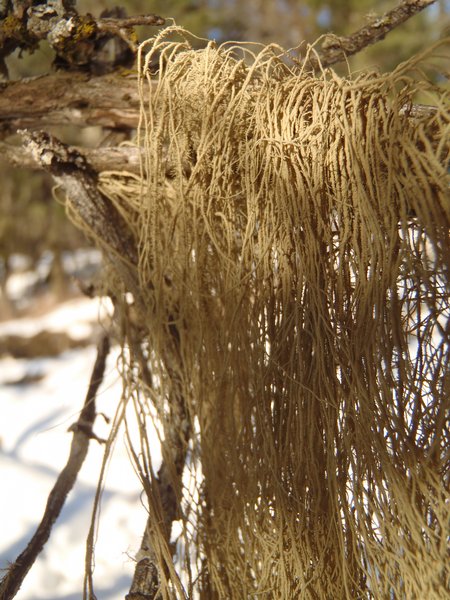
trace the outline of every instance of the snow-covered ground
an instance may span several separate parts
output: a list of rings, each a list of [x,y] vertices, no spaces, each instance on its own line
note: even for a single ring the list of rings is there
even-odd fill
[[[67,459],[72,436],[67,430],[76,419],[83,404],[96,354],[95,345],[66,352],[56,358],[25,360],[0,358],[0,569],[6,567],[25,547],[41,518],[48,495]],[[93,500],[103,454],[103,446],[91,440],[88,456],[60,517],[54,526],[49,542],[26,578],[17,596],[18,600],[73,600],[81,598],[84,569],[85,543],[90,524]],[[97,598],[101,600],[123,599],[129,588],[134,568],[133,556],[138,550],[146,518],[140,495],[141,487],[128,458],[123,437],[119,435],[107,475],[101,508],[100,522],[96,545],[96,566],[94,576]],[[102,309],[100,302],[83,298],[70,301],[58,306],[50,313],[37,319],[27,318],[0,323],[0,334],[13,333],[32,335],[43,328],[70,333],[74,337],[82,336],[98,319]],[[121,395],[121,384],[116,366],[118,351],[113,349],[108,360],[105,379],[97,397],[97,409],[111,418],[114,414]],[[108,436],[108,424],[99,416],[93,431],[102,438]],[[25,375],[42,375],[41,380],[23,384],[11,384]],[[154,448],[157,462],[159,449],[156,438]]]

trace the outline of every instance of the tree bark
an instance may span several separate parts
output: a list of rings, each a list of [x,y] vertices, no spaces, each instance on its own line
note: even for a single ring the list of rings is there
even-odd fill
[[[139,298],[136,268],[138,260],[136,241],[127,223],[113,203],[99,191],[97,174],[82,154],[62,143],[54,137],[44,132],[24,132],[26,146],[35,161],[41,165],[43,169],[50,173],[55,181],[67,195],[68,209],[83,223],[83,228],[105,252],[108,259],[115,267],[126,287],[135,297],[137,302]]]
[[[136,128],[139,120],[139,95],[136,75],[128,76],[118,74],[98,76],[82,73],[59,72],[37,77],[0,83],[0,131],[11,133],[18,129],[27,128],[34,129],[57,125],[98,126],[122,129]]]
[[[68,70],[81,69],[98,73],[112,72],[120,65],[128,65],[135,55],[137,38],[132,28],[137,25],[146,25],[161,26],[165,23],[164,19],[154,14],[142,16],[128,17],[123,9],[116,8],[97,19],[90,13],[80,15],[75,8],[76,0],[54,0],[47,2],[32,0],[8,0],[0,3],[0,70],[4,76],[8,77],[8,70],[4,59],[16,50],[36,50],[41,40],[46,40],[57,56],[54,63]],[[113,40],[115,48],[113,54],[103,52],[104,46]]]
[[[99,173],[103,171],[125,171],[137,174],[140,173],[140,165],[141,151],[136,146],[128,146],[89,148],[72,147],[71,150],[77,152],[85,158],[95,171]],[[0,156],[4,158],[11,166],[19,168],[25,168],[41,170],[43,168],[41,163],[30,153],[23,153],[23,147],[1,142],[0,143]]]

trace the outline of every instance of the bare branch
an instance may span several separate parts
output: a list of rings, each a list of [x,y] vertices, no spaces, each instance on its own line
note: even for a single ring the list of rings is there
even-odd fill
[[[119,74],[98,76],[80,73],[69,73],[59,72],[43,76],[9,82],[0,83],[0,129],[11,131],[22,128],[42,128],[47,126],[68,124],[83,126],[96,125],[112,128],[137,128],[139,116],[139,96],[136,76],[126,77]]]
[[[97,172],[109,170],[130,172],[138,174],[140,171],[140,163],[141,151],[136,146],[121,146],[119,147],[101,147],[93,149],[75,147],[71,149],[80,153],[92,167]],[[22,147],[6,143],[0,142],[0,156],[8,162],[12,167],[35,169],[43,169],[42,164],[30,153],[24,152]]]
[[[53,176],[54,180],[66,193],[71,207],[75,213],[82,221],[87,229],[105,249],[110,259],[117,263],[117,258],[123,259],[124,263],[122,275],[127,278],[127,283],[131,284],[131,267],[137,264],[137,254],[135,242],[127,224],[121,215],[110,201],[97,189],[97,175],[92,167],[78,151],[63,144],[53,136],[43,132],[22,132],[28,149],[34,160]]]
[[[110,30],[110,27],[115,27],[126,28],[143,25],[154,25],[161,26],[165,24],[165,20],[158,16],[154,15],[144,15],[140,16],[136,16],[120,18],[100,18],[97,22],[100,29]]]
[[[348,37],[338,36],[331,34],[327,35],[320,52],[320,63],[324,68],[344,60],[349,56],[356,54],[368,46],[384,39],[386,35],[416,14],[420,12],[435,2],[437,0],[403,0],[398,6],[387,12],[381,17],[375,18],[371,22],[349,36]]]
[[[49,495],[42,520],[26,548],[9,568],[7,573],[0,583],[0,600],[10,600],[15,597],[28,573],[50,536],[53,525],[59,516],[63,507],[68,494],[74,485],[77,477],[88,451],[89,442],[91,438],[101,441],[91,430],[97,413],[95,403],[96,394],[104,376],[106,361],[110,349],[109,338],[105,333],[98,345],[97,354],[83,408],[77,421],[69,430],[73,432],[73,437],[68,460]]]
[[[137,44],[130,30],[132,27],[140,25],[155,25],[159,26],[164,25],[165,21],[162,18],[155,15],[148,15],[146,16],[139,16],[119,18],[111,18],[103,17],[97,21],[97,26],[99,30],[111,33],[120,38],[130,47],[133,52],[137,52]]]

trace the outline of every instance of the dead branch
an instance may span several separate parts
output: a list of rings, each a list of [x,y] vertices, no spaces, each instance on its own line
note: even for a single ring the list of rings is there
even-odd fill
[[[129,45],[133,52],[137,52],[137,45],[130,33],[130,29],[136,26],[150,26],[155,25],[159,26],[164,25],[165,20],[155,15],[143,15],[139,16],[118,18],[103,17],[97,20],[97,26],[100,31],[109,32],[121,38]]]
[[[62,125],[91,126],[95,125],[113,129],[136,129],[139,121],[139,98],[137,76],[106,75],[96,76],[80,73],[69,73],[59,72],[39,77],[0,83],[0,130],[9,135],[19,129],[40,129],[44,127]],[[94,160],[94,152],[84,151],[90,163]],[[109,158],[122,163],[122,151],[118,154]],[[334,63],[342,59],[342,50],[340,54]],[[115,165],[101,168],[116,169]],[[325,56],[325,64],[331,64]],[[102,162],[100,155],[95,160]],[[130,170],[131,166],[127,164],[126,168]],[[134,158],[129,160],[134,165]],[[7,148],[1,147],[4,153]],[[434,107],[430,107],[431,114]],[[422,116],[425,109],[421,109]]]
[[[0,83],[0,131],[13,132],[17,129],[25,128],[33,129],[56,125],[72,125],[85,126],[96,125],[112,128],[136,128],[138,124],[139,106],[137,76],[121,76],[120,73],[113,75],[95,76],[83,73],[71,73],[59,72],[43,76]]]
[[[59,516],[63,507],[68,494],[73,487],[88,451],[89,443],[91,438],[101,441],[92,431],[93,424],[96,416],[96,409],[95,400],[98,389],[103,380],[107,358],[110,346],[108,334],[104,334],[98,345],[97,354],[84,404],[78,420],[69,430],[73,432],[73,437],[68,460],[49,495],[43,517],[35,533],[25,549],[8,569],[7,573],[0,583],[0,600],[10,600],[15,597],[28,573],[50,536],[53,525]]]
[[[140,171],[140,162],[141,152],[136,146],[120,146],[118,147],[111,147],[87,148],[73,147],[72,150],[81,154],[97,173],[108,170],[119,171],[125,171],[138,174]],[[30,153],[24,153],[23,147],[1,142],[0,143],[0,156],[13,167],[22,168],[27,168],[35,170],[42,170],[42,164]]]
[[[152,25],[161,26],[165,24],[165,20],[155,15],[143,15],[139,16],[136,16],[120,18],[113,18],[105,17],[98,19],[98,25],[101,29],[108,30],[119,28],[127,28],[137,26],[147,26]]]
[[[136,128],[139,120],[139,98],[137,82],[137,76],[126,76],[119,74],[98,76],[77,72],[73,73],[59,72],[39,77],[0,83],[0,131],[12,132],[20,128],[27,128],[31,129],[64,124],[83,126],[98,125],[110,128]],[[428,6],[436,0],[405,0],[398,6],[347,37],[328,35],[321,48],[320,59],[322,66],[330,66],[360,51],[369,45],[381,40],[391,31]],[[131,17],[123,19],[103,19],[101,27],[129,26],[147,17]]]
[[[327,67],[345,60],[346,58],[359,52],[368,46],[384,39],[388,33],[392,31],[416,14],[420,12],[435,2],[437,0],[403,0],[398,6],[385,13],[383,16],[375,18],[371,22],[347,37],[328,34],[323,43],[320,52],[320,63],[322,67]],[[317,68],[319,66],[317,62],[314,66]],[[314,62],[312,58],[310,62]]]
[[[65,145],[49,134],[42,132],[23,132],[27,150],[31,153],[33,159],[52,175],[55,181],[67,194],[70,209],[81,219],[87,229],[106,251],[110,259],[117,263],[119,258],[127,265],[122,269],[123,275],[128,274],[128,284],[132,267],[137,264],[137,254],[135,242],[127,224],[110,200],[101,194],[97,187],[97,174],[82,154],[76,150]]]
[[[150,512],[143,534],[140,548],[137,554],[135,571],[129,593],[125,596],[125,600],[159,600],[162,576],[161,569],[164,569],[164,577],[175,577],[172,564],[168,564],[169,556],[173,557],[175,547],[170,542],[173,522],[180,516],[180,493],[189,440],[191,435],[191,425],[179,375],[180,366],[179,332],[175,326],[167,328],[170,342],[163,353],[163,359],[173,387],[169,396],[170,418],[164,422],[164,441],[162,441],[162,462],[156,477],[151,477],[151,487],[148,498],[156,504]],[[144,387],[150,390],[153,386],[152,375],[140,342],[140,334],[135,325],[128,328],[127,337],[129,347],[139,367],[140,379]],[[156,529],[165,540],[169,555],[164,557],[158,557],[152,543]],[[133,459],[139,463],[138,456]],[[155,512],[158,516],[155,520]]]

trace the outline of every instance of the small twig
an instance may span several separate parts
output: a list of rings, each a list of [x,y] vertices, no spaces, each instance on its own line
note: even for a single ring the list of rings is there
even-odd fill
[[[103,17],[98,19],[97,24],[99,29],[114,30],[109,28],[127,28],[142,25],[152,25],[161,26],[165,24],[165,19],[159,16],[153,14],[151,15],[147,15],[118,18]]]
[[[136,565],[132,583],[129,593],[125,596],[125,600],[160,600],[161,570],[164,566],[160,564],[152,547],[152,537],[151,533],[156,526],[153,522],[154,516],[150,515],[147,520],[141,542],[141,546],[136,558]],[[180,484],[186,455],[186,446],[179,445],[175,452],[175,459],[179,462],[174,471],[173,466],[164,459],[153,483],[157,495],[161,503],[161,512],[163,520],[162,530],[165,534],[167,545],[172,555],[175,551],[175,545],[170,544],[170,537],[173,523],[179,516],[180,509],[174,484]],[[173,453],[173,449],[168,448],[165,453]],[[179,480],[174,482],[174,477]]]
[[[69,429],[74,432],[68,460],[49,495],[43,517],[35,533],[25,549],[9,568],[7,573],[0,583],[0,600],[10,600],[15,597],[28,573],[50,536],[53,525],[59,516],[63,507],[68,494],[74,485],[77,477],[88,451],[89,442],[91,438],[101,441],[93,432],[92,428],[96,415],[95,399],[99,387],[103,380],[107,358],[110,346],[109,337],[106,333],[98,344],[97,354],[83,408],[77,422]]]
[[[99,18],[96,22],[99,32],[106,32],[123,40],[134,53],[136,53],[138,47],[136,35],[133,35],[133,27],[138,25],[157,26],[161,26],[165,24],[165,20],[163,18],[156,15],[148,15],[144,16],[139,16],[120,18]]]
[[[420,12],[435,2],[437,0],[403,0],[398,6],[387,12],[383,16],[375,18],[369,23],[348,37],[332,35],[332,34],[327,35],[319,54],[320,58],[320,65],[324,68],[344,60],[349,56],[356,54],[368,46],[373,44],[385,38],[386,35],[416,14]],[[315,68],[319,67],[319,62],[311,58],[310,61]]]
[[[120,18],[99,18],[96,23],[99,31],[109,33],[120,38],[131,48],[134,53],[137,51],[137,42],[131,32],[133,27],[138,25],[155,26],[161,26],[165,24],[165,20],[163,18],[156,15],[148,15],[144,16],[139,16]]]

